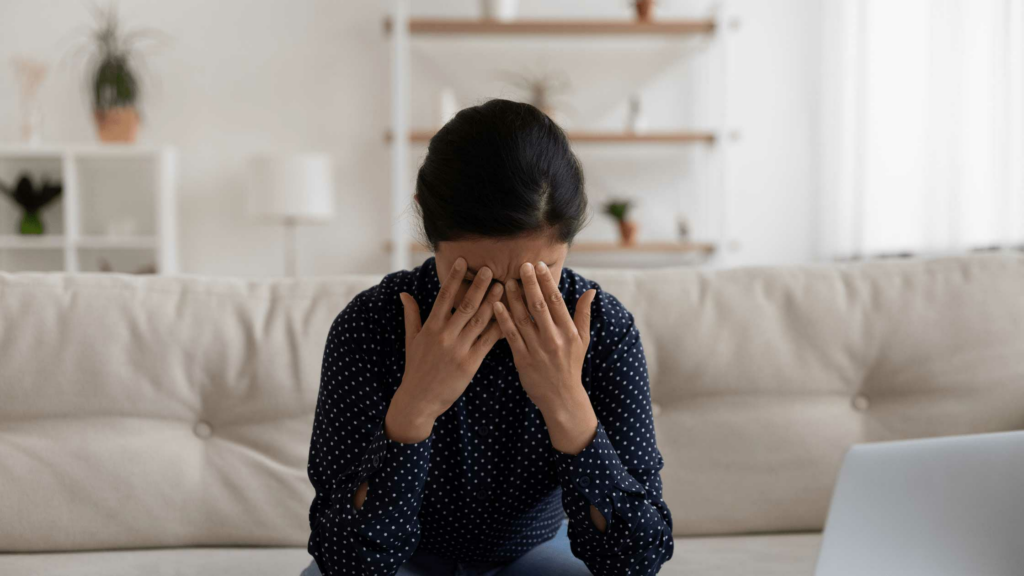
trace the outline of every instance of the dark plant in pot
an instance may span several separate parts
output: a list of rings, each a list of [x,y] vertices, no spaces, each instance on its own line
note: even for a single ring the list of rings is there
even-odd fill
[[[140,120],[140,100],[141,90],[138,72],[142,64],[140,56],[142,45],[160,38],[160,33],[151,29],[124,30],[115,6],[113,2],[105,8],[94,9],[95,27],[90,33],[86,50],[89,55],[88,68],[89,94],[100,140],[106,142],[135,142]]]
[[[11,188],[0,182],[0,194],[7,196],[22,208],[23,215],[19,225],[19,233],[26,235],[36,235],[44,233],[44,225],[38,214],[44,207],[61,194],[62,188],[60,184],[43,179],[39,187],[35,187],[27,174],[22,174],[15,186]]]
[[[628,219],[629,212],[632,207],[632,201],[621,199],[607,201],[603,206],[603,212],[615,219],[619,227],[621,243],[625,245],[631,245],[635,243],[637,230],[637,223]]]

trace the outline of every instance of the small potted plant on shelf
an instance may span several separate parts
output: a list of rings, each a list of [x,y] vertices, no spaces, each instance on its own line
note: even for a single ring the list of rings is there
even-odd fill
[[[522,72],[506,72],[502,74],[506,81],[523,92],[527,102],[540,110],[560,124],[562,123],[559,98],[570,90],[571,84],[567,73],[562,70],[541,69]]]
[[[22,174],[14,188],[9,187],[0,182],[0,193],[7,196],[22,208],[23,214],[19,226],[19,233],[25,235],[39,235],[44,233],[44,225],[38,213],[48,204],[60,195],[62,188],[60,184],[51,182],[44,179],[38,188],[34,186],[27,174]]]
[[[631,3],[636,9],[637,19],[642,22],[649,22],[652,17],[652,11],[654,3],[654,0],[632,0]]]
[[[139,106],[140,100],[140,86],[137,72],[140,65],[140,43],[158,38],[158,33],[152,29],[123,30],[113,2],[104,9],[98,8],[95,12],[96,28],[91,32],[87,49],[90,53],[89,75],[89,89],[94,116],[100,140],[106,142],[135,142],[140,120]]]
[[[603,212],[615,219],[619,227],[621,243],[625,245],[632,245],[635,243],[637,230],[637,222],[628,219],[628,215],[633,203],[628,200],[610,200],[603,205]]]

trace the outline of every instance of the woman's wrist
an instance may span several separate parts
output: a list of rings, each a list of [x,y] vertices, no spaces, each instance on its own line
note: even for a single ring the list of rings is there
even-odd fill
[[[560,452],[573,455],[580,453],[592,442],[596,432],[598,422],[588,395],[580,384],[573,394],[561,399],[557,402],[548,402],[543,406],[539,406],[545,421],[553,447]]]
[[[437,416],[432,413],[423,403],[410,401],[404,393],[403,395],[401,385],[391,400],[385,420],[385,434],[390,440],[407,444],[419,443],[429,437]]]

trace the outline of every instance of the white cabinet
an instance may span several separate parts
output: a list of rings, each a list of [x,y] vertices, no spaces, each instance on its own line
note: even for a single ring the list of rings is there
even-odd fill
[[[42,178],[60,181],[63,187],[61,195],[39,213],[46,229],[43,235],[18,235],[21,208],[5,196],[0,198],[0,271],[48,271],[93,272],[108,267],[116,272],[133,272],[152,267],[159,274],[172,274],[178,272],[176,194],[177,156],[174,148],[133,145],[30,146],[0,144],[0,181],[12,187],[23,172],[27,173],[37,186]]]

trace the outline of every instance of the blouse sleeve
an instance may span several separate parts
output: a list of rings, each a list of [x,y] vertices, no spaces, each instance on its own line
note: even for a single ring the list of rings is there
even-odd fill
[[[391,398],[382,385],[383,375],[378,357],[383,341],[371,332],[371,314],[366,292],[355,298],[336,318],[331,326],[324,351],[319,392],[312,431],[307,472],[315,491],[309,514],[311,532],[307,549],[325,576],[345,574],[394,574],[413,553],[419,541],[418,515],[428,468],[432,435],[419,443],[405,444],[389,440],[384,433],[384,419]],[[353,506],[353,496],[363,482],[368,482],[367,498],[359,510]]]
[[[593,441],[578,455],[570,455],[556,451],[556,464],[562,490],[563,506],[569,518],[569,534],[572,552],[596,575],[653,574],[673,555],[672,517],[662,495],[661,471],[664,462],[656,444],[647,369],[640,337],[632,315],[610,294],[599,291],[594,316],[603,320],[592,325],[589,374],[583,375],[599,423]],[[604,533],[597,529],[590,516],[591,504],[601,513],[607,524]]]

